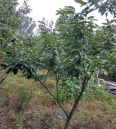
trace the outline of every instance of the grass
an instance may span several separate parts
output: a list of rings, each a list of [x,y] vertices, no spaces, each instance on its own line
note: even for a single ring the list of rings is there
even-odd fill
[[[51,99],[41,87],[39,83],[38,83],[33,80],[28,80],[24,78],[19,74],[18,76],[14,76],[13,74],[10,74],[6,80],[4,82],[0,90],[0,101],[1,99],[0,110],[2,107],[7,108],[8,112],[7,116],[5,117],[8,117],[11,125],[17,129],[62,129],[64,122],[65,118],[62,112],[56,104],[53,99]],[[101,129],[115,129],[116,119],[116,111],[115,113],[116,105],[116,97],[109,95],[101,88],[97,88],[93,94],[88,95],[84,95],[81,101],[76,113],[74,115],[73,119],[71,123],[71,127],[69,128],[73,129],[75,126],[77,129],[85,126],[86,128]],[[19,112],[16,111],[16,106],[18,102],[18,94],[21,88],[29,91],[33,93],[33,95],[30,101],[28,102],[23,111]],[[68,109],[70,109],[73,102],[73,100],[68,100],[63,103],[63,105]],[[53,82],[54,83],[52,79],[49,79],[47,82],[48,85],[53,86]],[[63,120],[56,117],[59,115],[63,116]]]

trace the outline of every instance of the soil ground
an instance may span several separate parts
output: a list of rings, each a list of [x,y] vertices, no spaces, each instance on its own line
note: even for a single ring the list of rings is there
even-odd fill
[[[5,80],[0,90],[0,129],[63,129],[63,126],[65,121],[65,117],[60,109],[53,99],[48,95],[44,89],[40,87],[40,85],[32,80],[27,80],[21,77],[16,77],[12,75]],[[116,99],[110,99],[111,96],[105,98],[105,95],[97,94],[98,95],[94,94],[82,98],[82,99],[78,108],[71,122],[69,129],[116,129],[116,110],[115,102],[116,104]],[[33,96],[29,103],[24,106],[20,111],[18,110],[19,102],[19,98],[18,93],[20,89],[25,89],[30,91],[33,92]],[[72,100],[68,100],[62,103],[64,107],[68,110],[71,110]],[[52,81],[48,81],[50,82],[48,83],[52,85]]]

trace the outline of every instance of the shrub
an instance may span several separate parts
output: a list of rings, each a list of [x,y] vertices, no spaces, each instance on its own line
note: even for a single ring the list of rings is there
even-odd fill
[[[64,101],[69,99],[73,99],[79,94],[80,90],[80,88],[78,84],[76,84],[76,81],[72,81],[72,79],[70,78],[66,79],[65,79],[60,82],[59,96],[59,101]]]
[[[91,79],[88,83],[88,86],[86,87],[85,94],[87,95],[94,94],[92,93],[97,91],[96,90],[100,88],[101,90],[101,85],[100,87],[97,83],[96,85]],[[102,89],[103,91],[103,88]]]

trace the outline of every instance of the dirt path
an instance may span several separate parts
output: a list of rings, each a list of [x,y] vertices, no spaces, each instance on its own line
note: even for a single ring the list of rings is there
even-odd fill
[[[100,82],[103,84],[105,88],[110,94],[115,95],[116,95],[116,82],[108,81],[106,81],[102,79],[100,79]]]

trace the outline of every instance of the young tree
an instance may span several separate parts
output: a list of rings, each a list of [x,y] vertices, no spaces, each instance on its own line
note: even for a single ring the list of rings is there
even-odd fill
[[[99,28],[98,26],[94,24],[94,17],[88,17],[89,12],[93,11],[92,10],[88,12],[87,13],[85,8],[80,14],[76,13],[75,14],[75,9],[72,7],[67,7],[63,9],[61,9],[56,13],[60,15],[56,25],[55,32],[58,37],[57,39],[58,43],[60,42],[61,47],[62,45],[62,49],[61,50],[58,46],[58,50],[61,56],[60,57],[61,63],[52,64],[51,70],[52,69],[53,71],[54,65],[59,66],[57,65],[61,66],[57,68],[60,68],[56,72],[58,76],[58,78],[56,78],[57,84],[57,96],[54,96],[50,91],[47,86],[39,80],[42,85],[56,100],[58,104],[63,111],[66,117],[66,122],[64,128],[65,129],[67,129],[69,125],[71,119],[78,106],[80,100],[87,86],[89,80],[90,80],[93,73],[96,69],[97,68],[104,67],[105,63],[107,63],[103,61],[106,59],[105,54],[107,51],[106,45],[108,40],[110,49],[111,51],[115,45],[115,38],[112,33],[111,35],[112,29],[110,30],[110,34],[106,32],[108,32],[108,29],[107,31],[101,28],[100,31],[102,32],[102,36],[99,35]],[[68,113],[59,101],[59,80],[63,80],[64,76],[67,78],[69,77],[74,81],[76,77],[76,82],[80,87],[80,93],[76,95],[74,103],[72,106],[72,108]],[[49,39],[51,35],[49,35],[47,39]],[[107,36],[103,33],[107,33]],[[110,42],[109,37],[111,37],[111,38]],[[110,22],[110,26],[112,26]],[[110,46],[112,44],[114,46]],[[108,26],[104,28],[106,28],[109,26],[107,25]],[[45,25],[44,28],[46,28]],[[48,34],[46,35],[45,33],[46,37]],[[102,43],[101,41],[102,38]]]
[[[16,54],[16,59],[13,63],[8,70],[8,72],[13,71],[15,75],[19,69],[23,70],[24,75],[28,78],[32,78],[39,82],[53,97],[66,116],[66,120],[65,124],[64,129],[68,128],[73,115],[78,107],[80,99],[81,99],[89,81],[94,71],[98,68],[103,66],[107,62],[103,61],[106,59],[105,54],[109,51],[109,47],[114,53],[115,38],[114,34],[110,35],[113,29],[114,29],[114,25],[107,25],[100,29],[97,25],[94,24],[94,17],[88,17],[88,14],[94,9],[88,8],[88,6],[92,7],[97,4],[96,2],[88,1],[88,4],[81,0],[78,2],[86,6],[81,13],[76,13],[74,8],[70,6],[60,10],[56,13],[59,15],[55,28],[48,27],[43,20],[39,25],[40,32],[38,38],[38,43],[35,39],[31,40],[33,41],[25,39],[23,46],[23,52],[19,54],[17,50],[21,50],[20,47],[22,47],[19,43],[18,46],[15,53],[11,54]],[[74,102],[70,111],[63,107],[59,99],[59,82],[64,80],[66,78],[70,78],[72,82],[79,86],[79,92],[75,94],[75,98]],[[52,72],[55,79],[55,94],[50,90],[45,82],[47,75],[42,75],[36,70],[42,70],[40,69],[48,70],[48,72]],[[12,55],[8,55],[4,57],[10,60],[15,59],[15,55],[10,56]],[[12,44],[12,48],[9,49],[14,52],[15,48]],[[108,46],[112,44],[113,46]],[[24,46],[29,46],[25,48]],[[13,58],[8,58],[12,56]],[[34,46],[33,44],[34,41]]]

